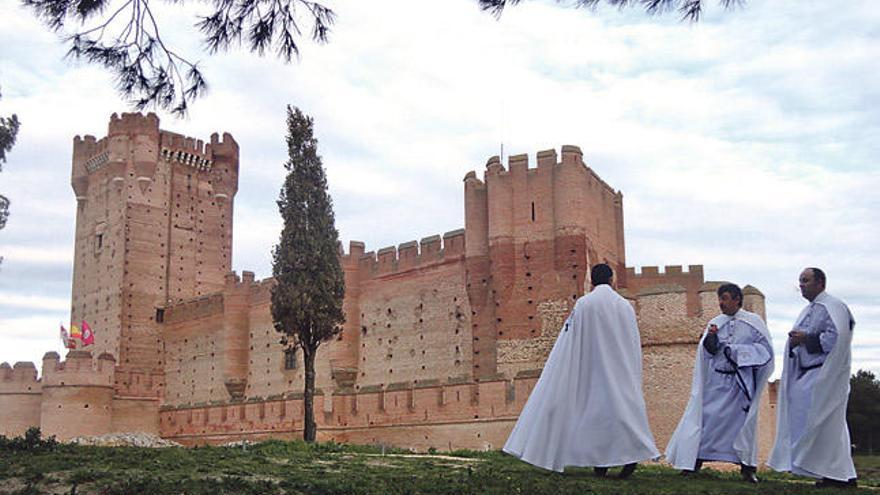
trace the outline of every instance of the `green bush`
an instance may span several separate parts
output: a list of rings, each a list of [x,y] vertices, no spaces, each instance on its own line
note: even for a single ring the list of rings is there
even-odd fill
[[[38,452],[56,450],[58,443],[53,435],[47,439],[42,439],[41,430],[37,427],[32,427],[27,430],[23,436],[11,438],[0,435],[0,451],[15,452],[25,451]]]

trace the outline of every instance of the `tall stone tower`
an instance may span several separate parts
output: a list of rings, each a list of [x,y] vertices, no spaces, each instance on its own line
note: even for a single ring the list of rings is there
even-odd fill
[[[212,134],[210,143],[161,130],[156,114],[125,113],[111,117],[106,138],[97,140],[92,136],[74,138],[71,183],[77,199],[75,254],[71,315],[74,325],[85,319],[96,333],[95,355],[105,352],[115,356],[119,370],[142,372],[161,370],[163,366],[163,346],[157,322],[163,320],[165,307],[173,302],[221,290],[231,265],[233,199],[237,190],[239,149],[232,136]]]
[[[509,158],[509,170],[505,169],[498,157],[491,158],[487,164],[483,182],[472,172],[465,177],[465,204],[467,288],[472,310],[473,342],[473,375],[476,379],[493,377],[498,371],[498,344],[505,341],[527,341],[541,338],[541,323],[538,308],[539,302],[554,301],[566,312],[577,298],[584,294],[586,269],[593,264],[604,261],[614,267],[618,285],[624,285],[626,277],[622,204],[622,194],[609,186],[583,163],[581,150],[575,146],[563,146],[560,161],[555,150],[538,152],[536,168],[529,168],[527,155],[514,155]]]

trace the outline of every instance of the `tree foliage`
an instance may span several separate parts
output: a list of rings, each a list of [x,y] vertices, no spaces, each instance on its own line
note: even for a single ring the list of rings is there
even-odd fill
[[[847,421],[851,435],[851,440],[857,452],[874,454],[880,451],[880,381],[869,371],[860,370],[851,377],[850,384],[851,388],[847,411]]]
[[[208,84],[198,65],[166,44],[161,35],[159,25],[149,0],[21,0],[52,30],[64,34],[69,47],[68,56],[104,66],[115,75],[117,88],[139,110],[155,106],[183,116],[187,111],[190,101],[205,93]],[[203,36],[207,51],[212,54],[245,43],[250,51],[262,54],[271,49],[287,62],[299,54],[298,41],[305,26],[310,25],[309,32],[312,39],[322,43],[326,41],[335,17],[334,12],[320,3],[308,0],[211,0],[213,12],[198,19],[196,26]],[[80,29],[68,34],[65,28],[74,23]]]
[[[679,12],[684,20],[698,21],[701,16],[705,0],[574,0],[575,6],[581,8],[596,8],[599,4],[604,3],[620,8],[631,6],[641,6],[648,14],[658,14],[674,10]],[[519,4],[522,0],[478,0],[481,8],[499,16],[507,6]],[[731,8],[744,0],[717,0],[725,8]],[[561,4],[563,0],[556,0]]]
[[[2,167],[7,158],[7,154],[11,149],[15,142],[20,125],[17,115],[13,114],[9,117],[0,117],[0,172],[2,172]],[[10,201],[4,195],[0,194],[0,229],[4,228],[8,217]]]
[[[282,343],[288,348],[302,349],[305,375],[304,393],[305,441],[314,441],[316,430],[313,413],[313,403],[315,376],[315,356],[319,346],[341,332],[344,319],[342,306],[344,294],[344,277],[339,258],[339,243],[331,200],[327,188],[327,182],[321,159],[317,152],[317,141],[313,135],[313,120],[297,108],[288,106],[287,113],[288,130],[287,141],[289,159],[285,165],[288,172],[277,203],[283,220],[283,227],[279,242],[273,252],[273,274],[276,283],[271,293],[271,311],[275,329],[283,334]]]

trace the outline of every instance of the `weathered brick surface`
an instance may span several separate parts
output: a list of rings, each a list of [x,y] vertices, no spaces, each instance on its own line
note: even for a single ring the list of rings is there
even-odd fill
[[[687,401],[695,345],[706,321],[718,312],[714,283],[704,283],[702,266],[626,269],[622,197],[587,166],[578,147],[563,145],[560,158],[555,150],[541,151],[531,169],[526,155],[511,156],[506,167],[496,158],[489,159],[482,180],[472,171],[464,179],[465,229],[368,252],[361,242],[351,242],[347,253],[339,252],[346,283],[343,333],[321,347],[318,353],[316,411],[320,439],[395,445],[419,449],[500,448],[535,384],[572,303],[585,292],[588,266],[607,261],[617,270],[616,284],[636,309],[642,334],[645,394],[652,427],[661,447],[667,441]],[[230,135],[213,135],[209,144],[162,130],[155,115],[125,114],[111,117],[107,138],[75,138],[71,183],[78,201],[71,318],[88,320],[98,335],[92,354],[72,351],[63,363],[55,353],[46,354],[40,381],[32,364],[0,365],[0,405],[6,413],[0,423],[3,432],[15,433],[37,424],[61,438],[129,430],[154,432],[187,444],[220,443],[236,439],[289,438],[301,435],[303,369],[299,352],[293,369],[286,369],[279,334],[274,330],[270,310],[271,279],[256,281],[252,272],[230,273],[233,201],[238,180],[238,146]],[[747,288],[745,307],[763,315],[765,299],[755,288]],[[772,436],[772,418],[766,414],[761,423],[763,448]]]

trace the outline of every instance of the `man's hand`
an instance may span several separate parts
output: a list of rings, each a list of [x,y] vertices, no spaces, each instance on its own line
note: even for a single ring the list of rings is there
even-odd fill
[[[797,330],[793,330],[789,332],[789,339],[790,347],[795,347],[805,342],[807,334],[803,331]]]
[[[708,329],[708,333],[711,334],[716,334],[718,333],[718,329],[717,325],[713,324],[711,324]]]

